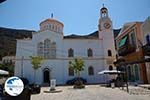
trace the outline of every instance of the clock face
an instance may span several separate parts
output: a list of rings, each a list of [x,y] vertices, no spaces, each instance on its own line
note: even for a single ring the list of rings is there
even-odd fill
[[[108,29],[112,26],[108,23],[104,23],[104,27],[107,29]]]

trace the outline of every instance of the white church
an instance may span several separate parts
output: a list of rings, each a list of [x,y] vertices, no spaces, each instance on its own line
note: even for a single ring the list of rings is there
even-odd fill
[[[81,73],[81,77],[87,80],[87,83],[91,84],[94,83],[102,83],[106,81],[108,77],[106,77],[103,75],[99,75],[98,72],[99,72],[106,69],[110,69],[114,68],[113,61],[114,63],[116,52],[115,53],[114,39],[114,35],[112,26],[112,22],[108,15],[108,10],[105,6],[100,9],[100,18],[98,24],[98,31],[93,32],[93,33],[82,36],[78,35],[72,35],[64,36],[63,30],[64,24],[61,22],[53,18],[50,18],[45,20],[40,23],[40,30],[32,34],[32,39],[27,39],[17,40],[16,59],[17,59],[15,65],[15,76],[24,77],[28,79],[30,83],[33,83],[34,79],[34,70],[32,67],[30,56],[35,56],[39,55],[44,57],[44,60],[40,67],[36,72],[35,82],[39,84],[42,84],[47,83],[52,79],[56,79],[56,83],[59,84],[66,84],[67,81],[74,78],[75,74],[73,70],[69,68],[69,62],[73,60],[75,57],[79,57],[83,59],[85,63],[85,67],[83,71]]]

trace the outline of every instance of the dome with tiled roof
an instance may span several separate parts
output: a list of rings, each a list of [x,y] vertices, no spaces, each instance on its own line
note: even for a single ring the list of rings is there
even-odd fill
[[[50,30],[51,31],[59,33],[63,33],[63,29],[64,25],[63,23],[53,18],[49,18],[45,20],[40,23],[40,31]]]

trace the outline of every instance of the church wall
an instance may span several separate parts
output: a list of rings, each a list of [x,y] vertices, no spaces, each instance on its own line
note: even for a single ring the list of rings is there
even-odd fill
[[[68,73],[68,62],[71,60],[67,59],[53,59],[49,60],[43,60],[45,61],[41,64],[41,68],[39,68],[36,72],[36,77],[35,81],[36,83],[41,84],[43,84],[43,72],[44,68],[48,68],[50,71],[50,79],[56,79],[58,85],[59,84],[64,84],[68,81],[67,80],[73,79],[75,76],[76,75],[72,76],[69,76]],[[81,73],[81,77],[87,80],[88,83],[103,83],[104,81],[105,80],[103,75],[98,75],[98,72],[105,69],[103,64],[103,60],[98,59],[93,60],[89,59],[90,60],[84,59],[83,59],[85,62],[85,67],[83,71]],[[27,78],[30,82],[31,83],[33,83],[34,81],[34,71],[31,64],[31,62],[28,58],[28,60],[24,60],[23,63],[23,77]],[[16,65],[17,69],[16,71],[19,72],[15,74],[18,76],[21,76],[21,62],[18,61],[17,66]],[[94,75],[90,76],[89,74],[88,76],[88,67],[90,67],[91,65],[94,69]]]
[[[110,49],[112,52],[112,56],[114,56],[115,58],[116,54],[114,43],[114,39],[113,32],[105,31],[107,32],[102,32],[106,34],[103,34],[103,47],[105,52],[104,53],[105,57],[109,56],[108,55],[107,51]]]
[[[36,49],[35,49],[35,46],[34,43],[31,40],[17,40],[17,49],[16,49],[16,56],[17,58],[20,59],[20,57],[24,56],[24,57],[27,57],[34,54],[35,53]],[[19,57],[19,58],[18,57]]]
[[[73,50],[74,48],[74,56],[77,57],[87,57],[87,51],[90,47],[92,49],[93,53],[93,57],[102,57],[103,55],[103,50],[101,40],[97,39],[82,39],[84,40],[80,39],[71,39],[73,40],[69,39],[65,39],[67,40],[64,40],[64,47],[63,47],[66,54],[68,54],[68,49],[72,48]],[[66,58],[68,55],[65,55]]]
[[[74,49],[74,57],[81,57],[85,62],[85,70],[81,72],[81,77],[85,78],[86,79],[88,83],[102,83],[104,82],[106,77],[105,77],[102,75],[98,75],[98,71],[99,72],[105,69],[109,69],[107,67],[109,66],[104,59],[103,47],[102,42],[103,44],[102,40],[96,39],[71,39],[73,40],[67,39],[60,39],[62,38],[58,36],[60,35],[54,35],[49,31],[44,31],[46,32],[34,34],[33,36],[33,40],[26,44],[29,44],[27,45],[22,45],[24,44],[18,42],[18,46],[17,57],[22,57],[21,53],[22,54],[24,55],[26,60],[23,61],[23,67],[25,67],[23,72],[23,76],[29,79],[30,83],[33,83],[34,81],[34,71],[32,68],[31,61],[29,60],[29,56],[33,55],[37,55],[37,43],[43,41],[48,38],[49,39],[53,41],[56,41],[56,49],[57,55],[55,59],[50,59],[44,60],[43,64],[41,65],[42,67],[37,70],[36,73],[36,83],[41,84],[43,84],[43,72],[44,68],[47,68],[51,70],[50,73],[50,78],[52,79],[56,79],[58,85],[59,84],[65,84],[67,80],[69,80],[75,77],[76,76],[69,76],[68,73],[68,62],[71,60],[73,60],[73,58],[68,57],[68,49],[70,48]],[[15,75],[20,76],[21,76],[21,61],[22,60],[16,62],[16,64]],[[90,76],[88,74],[88,67],[91,66],[94,68],[94,75]],[[87,49],[89,49],[90,47],[93,51],[93,57],[88,57],[87,54]],[[23,50],[19,48],[19,45],[25,48],[27,48]],[[28,49],[34,50],[31,52],[27,52]]]

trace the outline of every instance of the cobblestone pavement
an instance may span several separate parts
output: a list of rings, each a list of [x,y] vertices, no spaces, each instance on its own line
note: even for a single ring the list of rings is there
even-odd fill
[[[150,95],[150,90],[149,90],[146,88],[139,87],[135,87],[131,86],[133,87],[129,87],[129,94],[138,95]]]
[[[40,94],[33,95],[31,96],[31,100],[150,100],[150,93],[149,91],[144,94],[145,95],[140,94],[136,94],[128,93],[120,89],[116,88],[113,89],[111,88],[102,87],[98,85],[87,85],[85,89],[73,89],[72,86],[60,86],[55,89],[60,90],[62,90],[62,92],[56,93],[46,93],[43,91],[48,91],[49,89],[49,87],[42,87],[41,92]],[[135,91],[139,91],[139,89],[141,90],[141,88],[132,88],[131,86],[130,88],[132,91],[129,92]]]

